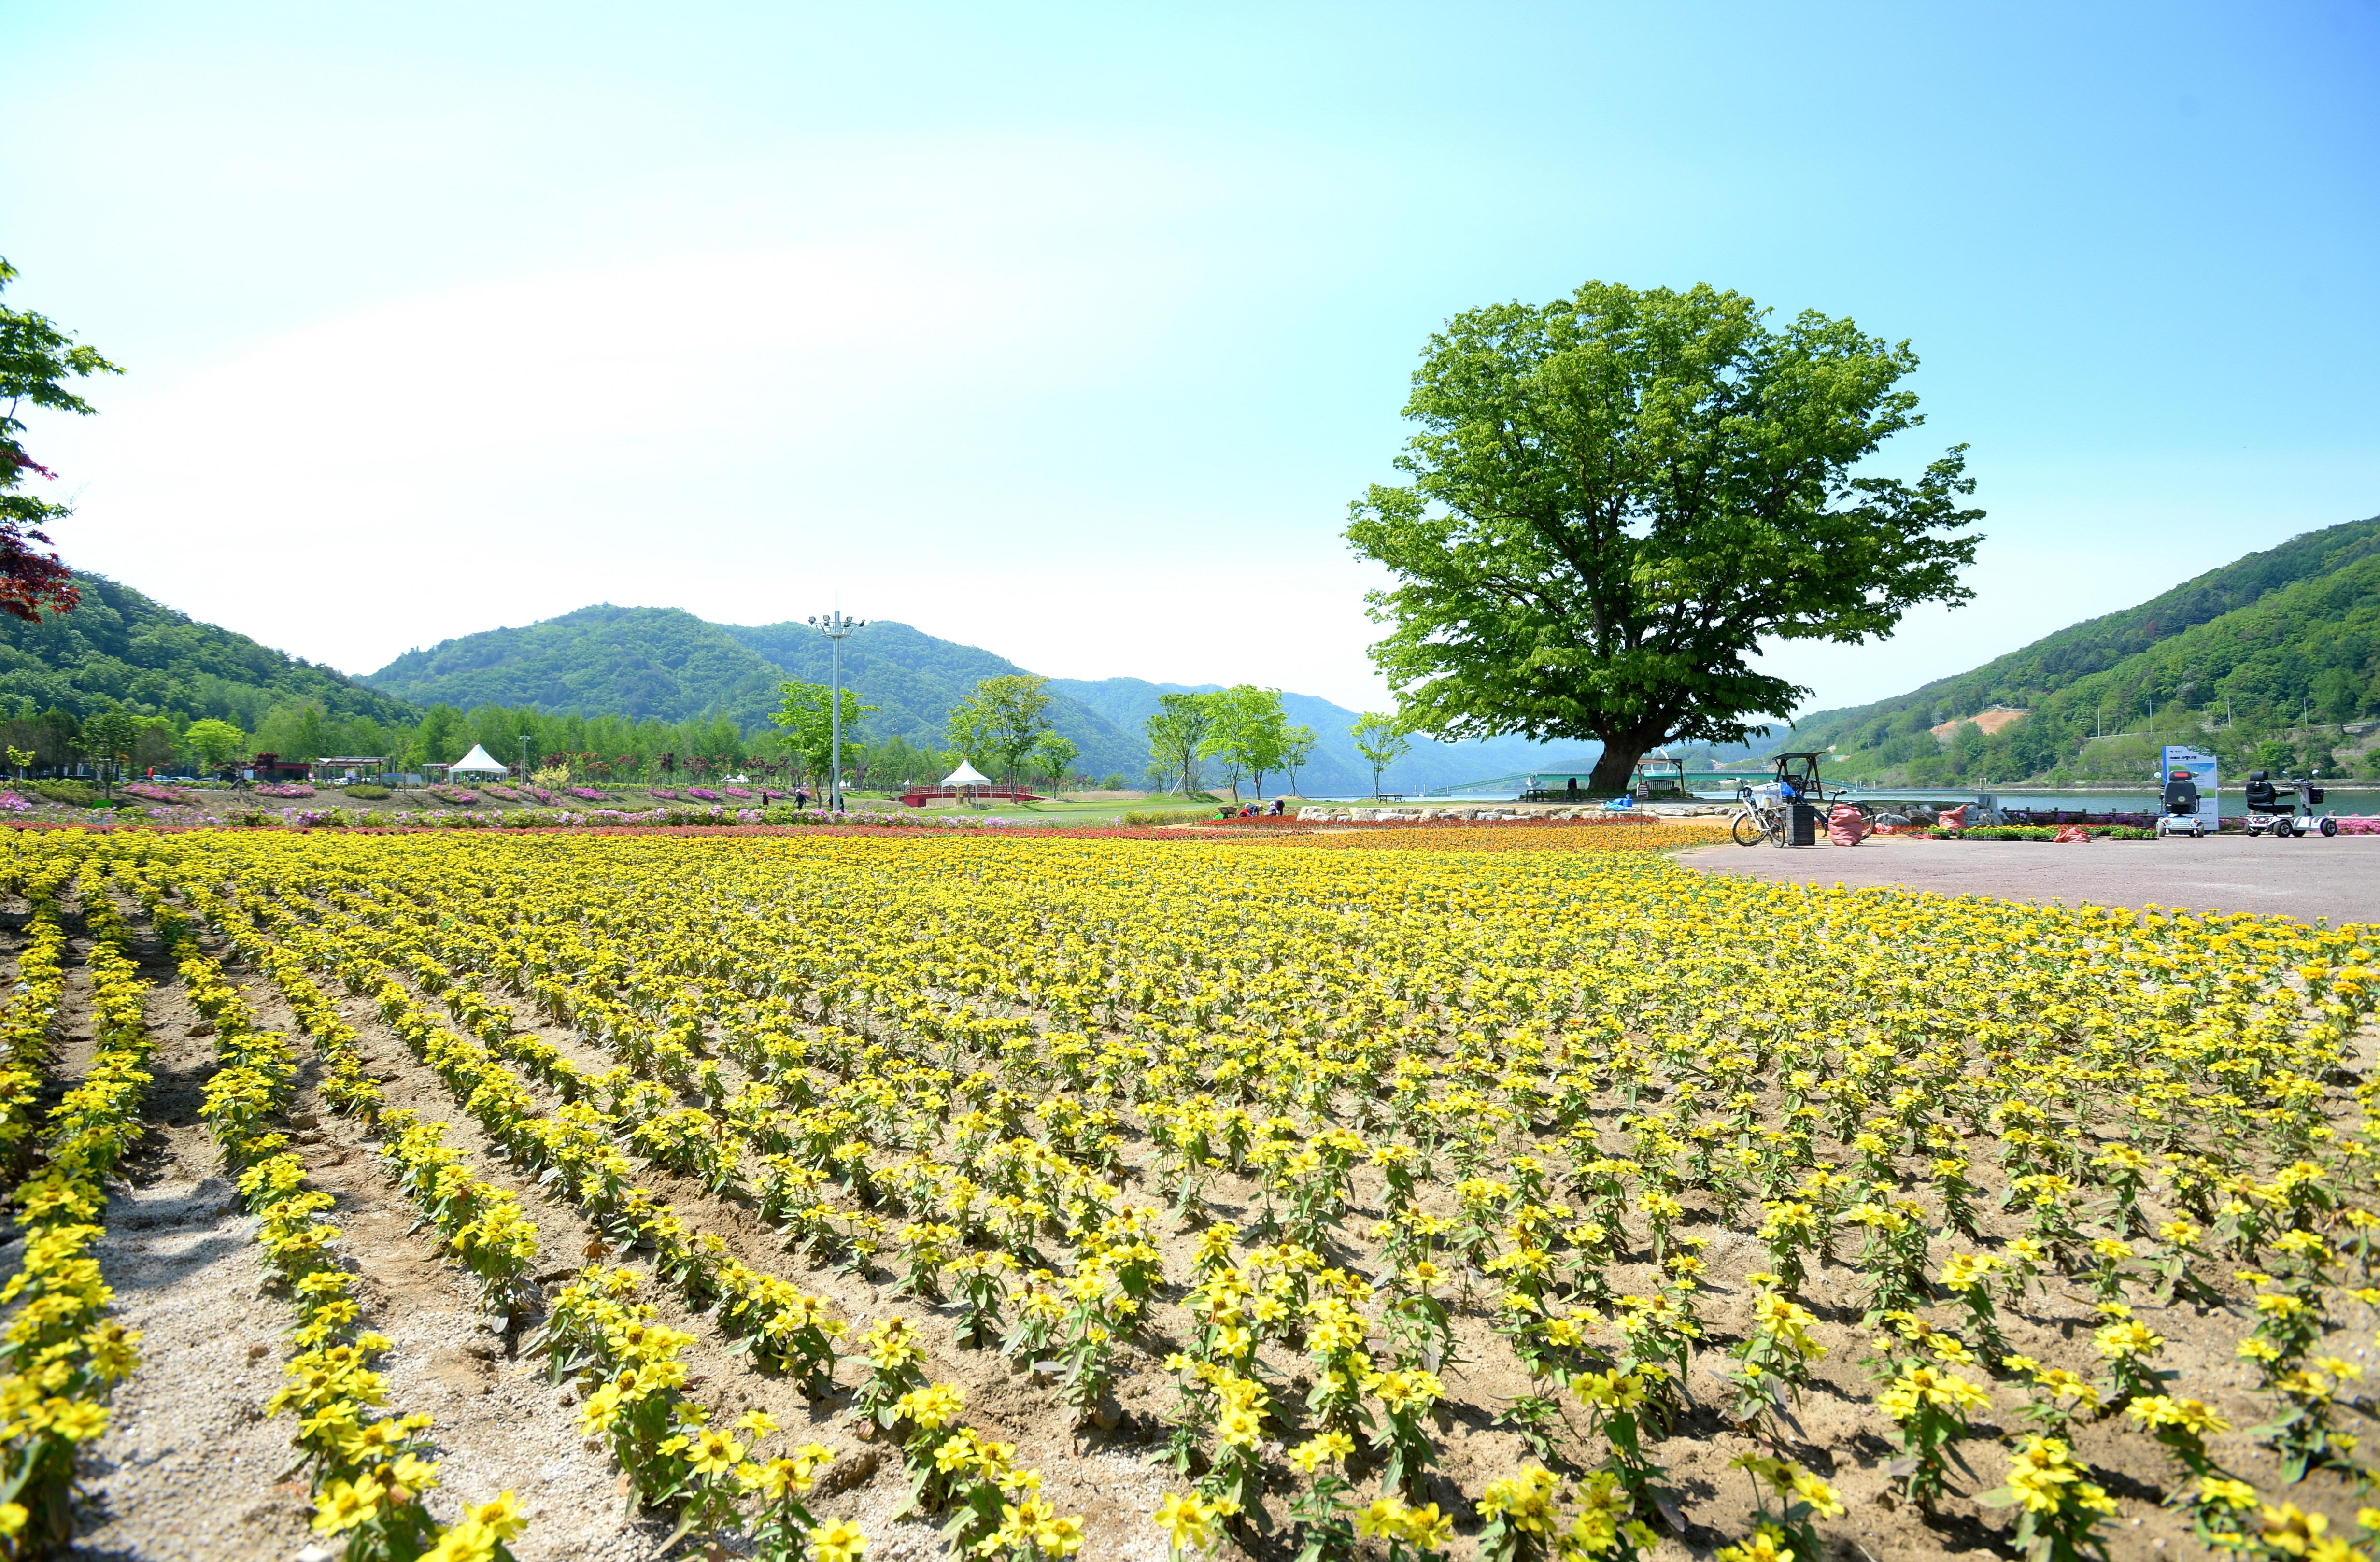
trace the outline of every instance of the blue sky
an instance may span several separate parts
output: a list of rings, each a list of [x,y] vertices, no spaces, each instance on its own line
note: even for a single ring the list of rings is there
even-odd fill
[[[1927,421],[1891,458],[1908,468],[1963,440],[1988,518],[1970,607],[1920,614],[1885,648],[1781,647],[1771,660],[1826,705],[1896,693],[2301,531],[2379,512],[2380,6],[2360,4],[2252,6],[1057,7],[9,6],[0,16],[13,136],[0,192],[0,248],[24,273],[9,301],[53,314],[126,366],[91,421],[37,432],[80,511],[59,533],[70,557],[300,654],[366,672],[408,646],[609,599],[759,622],[844,605],[992,648],[1053,675],[1259,681],[1375,705],[1359,567],[1338,536],[1348,500],[1390,472],[1405,383],[1427,332],[1470,305],[1557,296],[1585,279],[1733,287],[1788,314],[1810,306],[1916,346]]]

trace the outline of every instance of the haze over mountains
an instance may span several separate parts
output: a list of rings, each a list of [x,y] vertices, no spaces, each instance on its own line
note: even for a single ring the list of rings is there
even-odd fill
[[[830,675],[830,644],[804,622],[742,627],[712,623],[683,610],[601,604],[524,627],[492,629],[407,653],[360,681],[416,705],[496,703],[675,720],[722,714],[747,728],[759,725],[777,707],[776,683],[785,677],[823,684]],[[868,735],[939,745],[944,715],[983,678],[1026,671],[991,652],[940,639],[905,624],[877,620],[843,642],[844,681],[878,710],[866,720]],[[1112,679],[1051,679],[1050,720],[1080,749],[1079,768],[1096,777],[1117,772],[1139,786],[1149,754],[1144,725],[1162,694],[1219,687]],[[1417,791],[1530,769],[1591,765],[1595,744],[1538,746],[1515,738],[1448,745],[1418,738],[1389,778],[1392,789]],[[1369,791],[1372,777],[1347,732],[1358,714],[1317,697],[1285,692],[1282,703],[1292,722],[1314,728],[1315,757],[1297,777],[1298,787],[1312,796]]]

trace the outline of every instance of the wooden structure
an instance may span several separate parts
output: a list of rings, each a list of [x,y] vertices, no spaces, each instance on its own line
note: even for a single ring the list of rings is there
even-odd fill
[[[899,801],[911,808],[922,808],[934,801],[1009,801],[1018,803],[1044,800],[1041,795],[1017,788],[932,787],[909,788],[899,795]]]
[[[325,756],[311,763],[311,778],[319,784],[337,785],[382,780],[388,774],[390,761],[388,756]]]

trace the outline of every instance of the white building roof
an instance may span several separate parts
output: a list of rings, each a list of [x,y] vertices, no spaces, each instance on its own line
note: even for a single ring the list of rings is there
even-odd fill
[[[941,786],[948,787],[981,786],[990,784],[990,778],[978,772],[971,764],[963,759],[958,768],[943,779]]]
[[[476,744],[465,757],[449,767],[449,775],[474,773],[501,775],[508,773],[508,767],[489,755],[482,746]]]

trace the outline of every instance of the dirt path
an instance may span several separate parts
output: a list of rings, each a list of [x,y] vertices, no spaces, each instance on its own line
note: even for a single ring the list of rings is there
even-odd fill
[[[109,1430],[95,1448],[77,1554],[109,1558],[182,1559],[290,1556],[309,1543],[311,1508],[303,1482],[278,1479],[290,1461],[289,1427],[266,1421],[261,1406],[279,1386],[284,1336],[293,1321],[285,1303],[263,1293],[264,1275],[249,1218],[198,1116],[204,1082],[214,1069],[212,1036],[192,1033],[199,1019],[145,937],[136,948],[152,989],[146,1010],[156,1044],[146,1111],[151,1130],[112,1190],[103,1236],[94,1248],[121,1323],[142,1333],[142,1365],[117,1389]]]
[[[1787,850],[1724,845],[1682,851],[1677,860],[1695,869],[1781,882],[1871,887],[1888,885],[1950,895],[1982,894],[2015,899],[2132,907],[2158,905],[2328,920],[2334,927],[2352,922],[2380,923],[2380,836],[2312,837],[2286,840],[2225,836],[2060,846],[2036,842],[1965,842],[1876,838],[1852,849],[1827,846]]]

